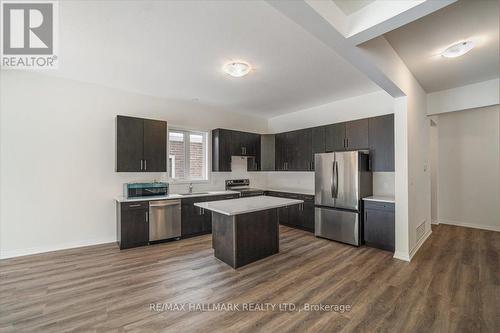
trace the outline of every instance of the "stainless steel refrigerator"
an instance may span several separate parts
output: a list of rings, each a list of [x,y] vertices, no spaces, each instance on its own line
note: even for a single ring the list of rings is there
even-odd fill
[[[315,235],[321,237],[358,246],[362,243],[362,229],[361,198],[372,195],[372,174],[369,170],[369,156],[367,152],[359,151],[347,151],[315,154]]]

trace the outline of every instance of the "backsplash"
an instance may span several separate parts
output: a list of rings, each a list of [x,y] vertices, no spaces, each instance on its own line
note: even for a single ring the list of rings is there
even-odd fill
[[[303,193],[314,193],[314,172],[294,172],[290,171],[284,172],[248,172],[246,157],[233,156],[231,164],[232,168],[232,172],[211,172],[210,181],[201,183],[193,182],[193,191],[220,191],[225,190],[225,180],[246,178],[250,179],[250,186],[254,188],[269,189]],[[395,182],[395,176],[394,172],[373,172],[373,195],[394,196]],[[170,183],[170,193],[186,193],[189,189],[189,183]],[[165,179],[160,180],[165,181]]]

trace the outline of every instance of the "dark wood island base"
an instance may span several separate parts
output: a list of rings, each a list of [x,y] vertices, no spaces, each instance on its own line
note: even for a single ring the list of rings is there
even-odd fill
[[[212,212],[212,239],[215,257],[234,268],[240,267],[277,253],[279,252],[279,240],[278,209],[274,208],[265,210],[230,216],[216,212]]]

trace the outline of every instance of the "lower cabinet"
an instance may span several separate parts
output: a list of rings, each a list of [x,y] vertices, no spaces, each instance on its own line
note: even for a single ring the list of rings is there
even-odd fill
[[[234,199],[239,197],[239,194],[229,194],[225,195],[210,196],[186,198],[181,200],[181,237],[187,237],[210,233],[212,230],[212,223],[211,212],[194,206],[195,203],[201,202]]]
[[[130,248],[145,245],[147,245],[149,241],[149,201],[142,201],[140,202],[133,202],[121,203],[117,205],[117,217],[118,221],[117,226],[117,237],[120,249]]]
[[[364,241],[367,246],[373,247],[394,252],[395,246],[395,208],[394,203],[364,200]]]
[[[314,230],[314,195],[307,195],[283,192],[269,191],[266,195],[271,196],[303,200],[303,204],[288,206],[290,207],[282,207],[278,209],[278,213],[279,223],[290,227],[297,228],[313,232]]]

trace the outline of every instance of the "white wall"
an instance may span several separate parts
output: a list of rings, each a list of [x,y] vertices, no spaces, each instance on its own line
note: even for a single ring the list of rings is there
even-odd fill
[[[264,133],[267,129],[266,119],[224,112],[202,107],[198,104],[161,99],[64,79],[54,78],[32,72],[12,71],[2,71],[0,97],[0,256],[5,257],[106,242],[116,241],[115,207],[113,198],[122,192],[123,183],[166,177],[163,173],[147,174],[115,172],[115,118],[117,114],[167,120],[170,125],[207,130],[218,127],[224,127]],[[211,184],[220,188],[220,184],[216,175]]]
[[[396,217],[396,246],[395,257],[405,260],[410,260],[431,233],[430,180],[429,167],[429,125],[427,117],[427,100],[425,92],[401,59],[384,37],[379,37],[360,45],[360,49],[366,58],[376,64],[379,69],[395,84],[403,91],[405,96],[396,98],[395,109],[395,126],[396,158],[395,163],[396,175],[395,179]],[[423,225],[422,233],[418,235],[417,230]]]
[[[500,109],[497,105],[483,108],[443,114],[439,114],[437,144],[439,152],[438,161],[437,193],[438,219],[439,223],[444,223],[500,231],[500,132]]]
[[[438,194],[438,185],[437,187],[438,175],[439,152],[438,141],[438,116],[430,117],[430,138],[429,142],[430,158],[431,189],[431,221],[433,224],[437,224],[438,216],[438,206],[437,202]]]
[[[450,112],[495,105],[500,103],[500,79],[494,79],[451,89],[431,93],[427,95],[427,113],[430,115]]]
[[[394,113],[394,99],[384,91],[379,91],[372,93],[363,95],[337,101],[311,108],[279,116],[269,119],[268,124],[270,133],[275,133],[293,130],[352,120],[387,114]]]

